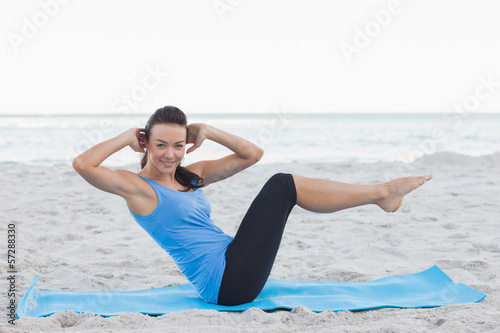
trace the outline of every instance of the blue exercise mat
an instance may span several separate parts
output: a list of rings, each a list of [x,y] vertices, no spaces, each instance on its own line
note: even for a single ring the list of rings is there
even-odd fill
[[[280,309],[291,309],[297,306],[304,306],[315,312],[353,310],[362,310],[385,307],[413,308],[424,307],[435,307],[448,305],[479,302],[487,296],[483,293],[463,284],[453,282],[449,277],[436,266],[422,272],[408,275],[388,277],[373,281],[357,283],[347,282],[269,280],[261,293],[254,302],[235,306],[223,306],[206,303],[201,299],[191,285],[185,285],[134,291],[69,292],[65,291],[40,290],[33,285],[41,276],[34,278],[17,308],[16,314],[18,318],[47,316],[58,312],[73,311],[80,313],[88,313],[105,316],[113,316],[122,313],[140,313],[152,315],[160,315],[194,309],[209,309],[223,311],[242,311],[255,307],[265,310]]]

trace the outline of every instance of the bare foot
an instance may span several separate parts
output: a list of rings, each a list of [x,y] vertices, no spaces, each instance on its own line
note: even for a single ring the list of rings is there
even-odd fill
[[[407,177],[395,179],[386,183],[382,184],[383,188],[384,188],[383,193],[384,193],[382,198],[376,202],[377,205],[387,212],[394,212],[398,210],[401,206],[403,201],[404,196],[422,185],[427,181],[431,180],[433,176],[431,173],[430,175],[414,177]]]

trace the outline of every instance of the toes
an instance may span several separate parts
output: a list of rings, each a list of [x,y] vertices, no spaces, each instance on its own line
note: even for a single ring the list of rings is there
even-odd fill
[[[433,175],[431,174],[423,176],[421,176],[419,177],[419,181],[418,182],[420,186],[424,184],[426,182],[432,179],[433,177]]]

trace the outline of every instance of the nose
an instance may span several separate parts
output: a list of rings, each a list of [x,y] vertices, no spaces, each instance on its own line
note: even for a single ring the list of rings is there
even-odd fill
[[[173,159],[174,157],[174,155],[173,148],[167,148],[165,151],[164,156],[169,159]]]

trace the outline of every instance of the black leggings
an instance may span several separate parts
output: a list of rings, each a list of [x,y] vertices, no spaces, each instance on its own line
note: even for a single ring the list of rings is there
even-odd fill
[[[243,220],[233,240],[228,247],[226,253],[226,265],[221,284],[218,297],[218,305],[236,305],[251,302],[258,296],[267,281],[279,247],[288,216],[296,203],[297,198],[295,185],[292,175],[279,173],[269,179],[252,203]]]

